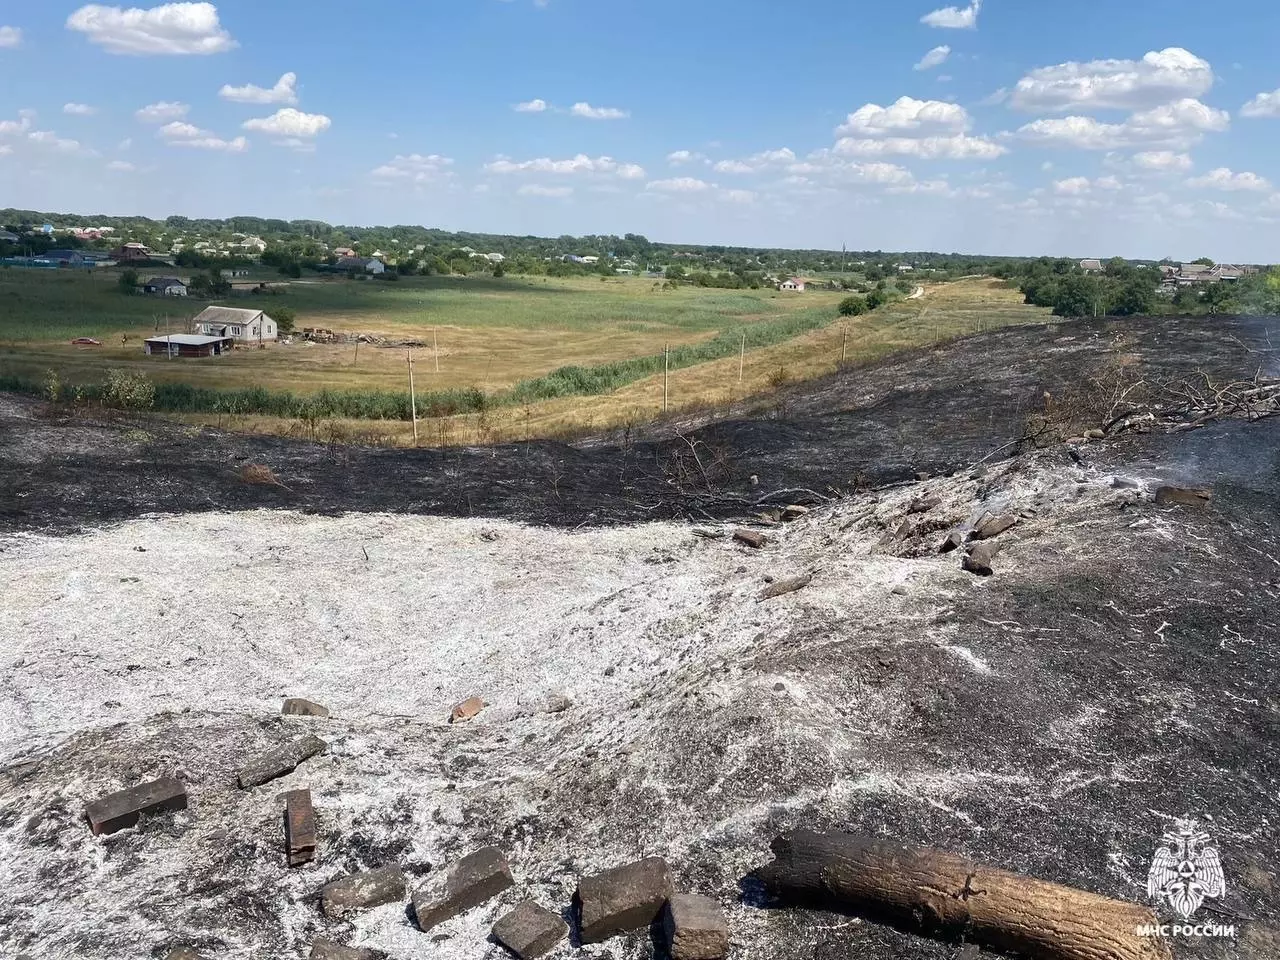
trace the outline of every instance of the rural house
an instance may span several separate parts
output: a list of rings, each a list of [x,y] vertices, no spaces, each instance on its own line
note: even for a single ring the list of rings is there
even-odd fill
[[[149,250],[145,245],[135,242],[128,242],[112,251],[111,257],[120,262],[134,262],[149,259],[151,254]]]
[[[241,342],[260,342],[277,340],[278,328],[276,322],[261,310],[212,306],[207,308],[193,319],[193,332],[198,335],[230,339]]]
[[[149,338],[143,342],[146,355],[159,355],[171,357],[205,357],[221,355],[232,350],[235,343],[231,337],[185,334],[174,334]]]
[[[143,287],[144,293],[163,296],[177,296],[184,297],[188,295],[187,286],[180,280],[176,278],[158,277],[147,280]]]
[[[1103,263],[1098,259],[1085,259],[1080,262],[1081,269],[1086,273],[1099,273],[1103,272]]]
[[[357,255],[355,249],[348,247],[339,247],[334,250],[334,254],[338,259],[349,258],[355,258]]]
[[[806,287],[805,281],[797,278],[791,278],[779,284],[778,288],[780,291],[803,292]]]
[[[372,258],[368,259],[356,257],[345,257],[339,259],[334,269],[344,272],[354,271],[358,272],[378,275],[384,273],[386,269],[385,265],[379,260]]]

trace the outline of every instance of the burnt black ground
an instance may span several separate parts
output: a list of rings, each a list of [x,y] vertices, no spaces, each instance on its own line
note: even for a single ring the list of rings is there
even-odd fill
[[[124,418],[108,422],[90,415],[66,416],[32,401],[0,400],[0,528],[60,530],[126,519],[148,511],[172,513],[276,507],[318,512],[387,511],[455,516],[484,516],[560,526],[733,516],[758,495],[785,488],[847,491],[864,481],[881,484],[965,467],[1022,434],[1028,415],[1047,391],[1058,397],[1121,356],[1153,375],[1250,371],[1267,346],[1264,321],[1216,319],[1096,320],[1012,329],[981,335],[793,388],[781,396],[767,416],[683,424],[713,480],[714,495],[671,424],[639,442],[527,443],[490,448],[412,451],[325,445],[188,428],[157,418]],[[238,480],[237,468],[249,462],[269,465],[284,487],[249,485]]]
[[[760,827],[756,847],[790,826],[859,830],[962,852],[1008,868],[1132,900],[1145,874],[1163,820],[1197,816],[1221,846],[1229,893],[1217,920],[1240,926],[1242,940],[1179,942],[1175,957],[1280,957],[1255,931],[1280,921],[1280,665],[1276,661],[1280,604],[1280,418],[1256,423],[1222,422],[1188,433],[1137,436],[1085,447],[1087,468],[1214,489],[1208,510],[1156,507],[1147,497],[1064,513],[1058,525],[1033,537],[1014,530],[995,578],[953,589],[953,602],[917,630],[946,629],[994,670],[985,675],[901,629],[823,619],[763,642],[748,671],[799,677],[822,695],[813,712],[840,712],[833,735],[864,726],[859,706],[873,689],[907,707],[869,735],[858,762],[833,761],[783,730],[764,740],[742,780],[722,788],[748,797],[763,782],[802,791],[854,785],[869,772],[901,783],[902,791],[849,789],[841,801],[774,809]],[[1001,331],[790,390],[776,417],[679,425],[686,436],[726,452],[730,473],[715,496],[673,481],[672,457],[689,446],[668,430],[629,449],[604,441],[572,447],[548,444],[447,452],[341,449],[183,429],[151,418],[118,422],[49,417],[36,404],[12,401],[0,421],[0,523],[13,529],[65,532],[147,512],[277,507],[323,511],[363,510],[493,516],[563,526],[742,513],[743,505],[722,498],[787,487],[850,490],[859,472],[881,484],[966,467],[1020,434],[1028,412],[1047,391],[1058,395],[1120,355],[1154,372],[1250,376],[1270,359],[1266,321],[1218,320],[1094,321]],[[548,773],[540,831],[564,830],[588,844],[644,833],[670,803],[714,821],[720,801],[708,799],[737,740],[773,721],[767,711],[715,718],[694,698],[664,716],[654,740],[682,732],[666,779],[683,784],[678,792],[656,797],[640,780],[615,775],[606,759],[583,761],[581,774]],[[785,960],[831,958],[938,960],[957,956],[957,947],[803,911],[771,912],[764,955]],[[675,865],[683,882],[727,898],[739,895],[716,867],[723,852],[708,844]],[[1047,469],[1069,480],[1082,471],[1060,450],[1005,461],[1000,475]],[[964,785],[946,808],[922,804],[914,785],[941,777]],[[234,472],[245,461],[269,464],[289,490],[244,485]],[[49,760],[68,769],[93,762],[93,749],[78,744]],[[477,807],[477,820],[488,822],[504,811]],[[619,956],[647,956],[645,944],[631,944]],[[127,439],[140,428],[151,441]]]

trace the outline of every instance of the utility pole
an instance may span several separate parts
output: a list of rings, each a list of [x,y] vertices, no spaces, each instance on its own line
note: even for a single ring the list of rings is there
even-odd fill
[[[440,373],[438,343],[438,328],[433,326],[433,348],[435,371],[436,374]]]
[[[743,383],[744,372],[745,350],[745,344],[746,336],[745,331],[742,334],[741,345],[739,371],[739,384]]]
[[[414,445],[416,448],[419,438],[416,411],[416,394],[414,382],[412,348],[407,348],[407,358],[409,377],[409,382],[411,397],[411,411],[413,427]]]
[[[845,365],[847,353],[847,335],[848,331],[847,324],[842,324],[842,344],[840,364],[842,369]]]
[[[354,357],[353,366],[354,367],[358,366],[358,356],[360,341],[358,334],[357,336],[355,346],[355,353]]]

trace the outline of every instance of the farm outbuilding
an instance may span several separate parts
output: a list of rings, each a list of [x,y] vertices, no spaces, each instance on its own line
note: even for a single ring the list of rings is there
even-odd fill
[[[143,288],[145,293],[154,295],[187,297],[188,293],[187,286],[178,278],[155,277],[146,281]]]
[[[193,332],[202,336],[224,337],[243,342],[275,341],[278,335],[278,324],[262,310],[212,306],[207,308],[193,319]]]
[[[144,344],[146,355],[161,355],[171,357],[201,357],[218,356],[231,351],[234,346],[234,338],[222,336],[207,336],[191,334],[174,334],[145,339]]]

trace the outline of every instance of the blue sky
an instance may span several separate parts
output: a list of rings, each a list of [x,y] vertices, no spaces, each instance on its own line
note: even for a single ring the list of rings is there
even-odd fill
[[[469,0],[358,5],[274,0],[228,0],[135,8],[7,0],[0,4],[0,206],[111,214],[316,218],[345,224],[404,223],[506,233],[636,232],[671,242],[996,253],[1275,260],[1280,208],[1280,67],[1271,49],[1280,32],[1280,4],[1240,0],[1227,15],[1207,15],[1203,2],[1049,2],[910,0],[896,3],[625,0]]]

